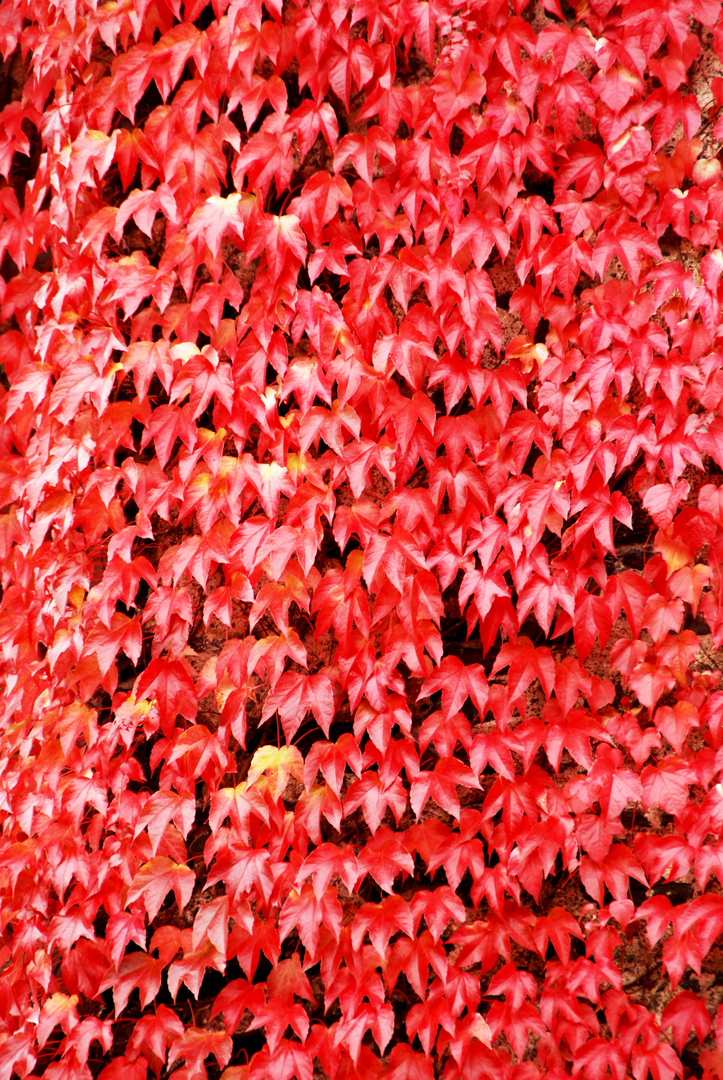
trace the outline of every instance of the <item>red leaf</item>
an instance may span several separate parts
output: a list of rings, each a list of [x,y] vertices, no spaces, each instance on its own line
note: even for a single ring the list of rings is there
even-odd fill
[[[306,1011],[301,1004],[287,1003],[275,997],[269,997],[268,1001],[258,1008],[247,1030],[251,1030],[264,1027],[266,1040],[270,1050],[274,1051],[279,1044],[284,1033],[289,1025],[302,1041],[306,1040],[309,1030],[309,1019]]]
[[[544,956],[548,940],[552,943],[563,965],[567,965],[570,957],[570,937],[574,936],[580,939],[584,939],[576,920],[561,907],[553,907],[547,915],[538,920],[533,930],[533,938],[540,954]]]
[[[674,1043],[680,1053],[690,1037],[691,1032],[695,1033],[700,1043],[705,1039],[711,1027],[711,1021],[709,1013],[701,999],[691,991],[682,991],[665,1006],[661,1015],[661,1028],[672,1026]]]
[[[174,1041],[183,1036],[184,1028],[182,1022],[174,1012],[164,1005],[156,1005],[154,1014],[144,1014],[136,1023],[128,1045],[130,1053],[143,1054],[156,1066],[158,1072],[166,1063],[167,1046],[170,1040]]]
[[[168,893],[173,891],[180,914],[189,901],[195,882],[195,875],[188,866],[178,864],[166,856],[156,856],[140,868],[133,879],[128,895],[129,903],[141,898],[150,922],[154,920]]]
[[[225,1020],[226,1030],[231,1033],[235,1032],[246,1009],[250,1010],[253,1015],[264,1006],[265,996],[261,985],[252,985],[245,978],[230,981],[216,997],[211,1017],[216,1016],[219,1012],[223,1012]]]
[[[683,1066],[671,1046],[667,1043],[660,1041],[653,1048],[634,1047],[632,1057],[632,1069],[635,1080],[645,1080],[649,1071],[655,1080],[672,1080],[673,1076],[683,1077]]]
[[[369,873],[383,890],[388,893],[393,892],[393,882],[398,874],[412,874],[414,867],[413,859],[405,849],[400,837],[385,827],[378,830],[374,836],[366,843],[359,857],[359,874]]]
[[[282,1038],[272,1054],[270,1047],[265,1047],[252,1058],[249,1068],[248,1080],[262,1080],[271,1073],[275,1080],[291,1080],[292,1076],[300,1080],[312,1080],[313,1072],[313,1066],[312,1057],[308,1050],[300,1043]],[[235,1079],[227,1076],[227,1080]]]
[[[156,996],[159,991],[164,964],[163,960],[157,960],[143,952],[134,952],[124,956],[117,972],[111,972],[101,984],[101,992],[112,988],[116,1017],[124,1010],[133,989],[139,988],[141,1005],[144,1009]]]
[[[681,814],[687,802],[688,796],[688,786],[692,779],[686,766],[673,760],[664,759],[655,766],[646,766],[641,773],[641,780],[643,792],[643,806],[646,810],[649,806],[658,805],[675,814]]]
[[[520,637],[513,643],[505,643],[499,652],[492,669],[493,675],[508,665],[509,669],[507,681],[509,698],[513,700],[521,695],[535,678],[539,678],[546,696],[551,696],[554,686],[554,663],[549,649],[542,647],[537,649],[527,637]]]
[[[487,683],[481,665],[465,666],[457,657],[449,656],[444,658],[434,673],[425,680],[419,695],[420,700],[440,690],[442,691],[442,711],[446,719],[458,711],[469,695],[480,714],[484,715],[487,698]]]
[[[185,1028],[182,1036],[174,1041],[170,1048],[168,1059],[169,1066],[180,1057],[186,1061],[188,1067],[193,1071],[200,1070],[207,1056],[213,1055],[221,1069],[227,1064],[232,1052],[232,1039],[224,1032],[214,1031],[193,1027]]]
[[[435,765],[433,772],[423,771],[413,779],[410,794],[412,808],[418,818],[429,797],[434,799],[438,804],[455,818],[459,818],[460,806],[456,791],[457,785],[473,788],[480,788],[479,783],[475,774],[472,770],[453,758],[441,758]]]
[[[177,713],[193,721],[197,712],[197,697],[196,688],[187,665],[179,660],[170,660],[163,657],[151,661],[136,683],[135,692],[136,699],[150,697],[156,704],[160,713],[162,730],[167,734],[174,728]]]
[[[647,900],[637,909],[636,917],[647,919],[647,933],[652,948],[660,940],[671,920],[673,909],[669,899],[663,895],[658,895]]]

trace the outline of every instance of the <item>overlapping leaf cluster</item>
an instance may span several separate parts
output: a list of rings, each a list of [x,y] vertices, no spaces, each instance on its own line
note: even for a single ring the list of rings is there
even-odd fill
[[[590,1077],[723,1076],[719,933],[723,930],[723,697],[715,651],[723,645],[723,339],[721,328],[723,186],[720,162],[720,0],[545,0],[542,7],[519,0],[108,0],[1,0],[2,108],[0,115],[1,494],[0,1079],[225,1075],[226,1080]]]

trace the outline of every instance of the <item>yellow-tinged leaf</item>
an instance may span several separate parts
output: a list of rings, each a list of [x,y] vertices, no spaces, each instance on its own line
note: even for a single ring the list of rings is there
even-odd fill
[[[278,748],[270,746],[265,746],[258,749],[255,753],[249,768],[248,783],[253,784],[264,772],[268,777],[273,798],[278,798],[284,792],[290,775],[299,780],[303,781],[303,757],[296,746],[285,746]]]
[[[668,569],[668,577],[676,571],[692,562],[693,554],[687,545],[681,537],[672,535],[672,530],[658,530],[654,544],[654,549],[662,555]]]
[[[711,576],[712,570],[704,564],[697,563],[692,566],[684,566],[669,577],[669,587],[672,593],[690,605],[695,616],[700,601],[703,589],[707,584]]]

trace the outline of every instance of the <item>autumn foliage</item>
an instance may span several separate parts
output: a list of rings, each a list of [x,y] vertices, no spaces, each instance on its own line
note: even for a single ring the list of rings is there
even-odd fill
[[[495,1080],[723,1078],[723,653],[723,185],[720,161],[723,28],[718,0],[317,0],[0,0],[0,412],[0,719],[0,1079],[205,1080]]]

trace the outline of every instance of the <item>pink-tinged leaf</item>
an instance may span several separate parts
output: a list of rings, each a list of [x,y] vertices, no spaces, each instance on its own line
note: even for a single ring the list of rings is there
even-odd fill
[[[226,896],[221,896],[199,907],[193,924],[192,947],[196,950],[203,947],[206,941],[210,942],[222,957],[226,957],[229,911],[228,900]]]
[[[154,856],[156,853],[169,821],[173,821],[183,836],[187,837],[193,823],[196,812],[195,800],[190,793],[179,794],[171,790],[160,790],[150,796],[136,822],[135,833],[136,838],[145,828],[151,840]]]
[[[683,763],[665,759],[654,765],[646,766],[640,774],[643,796],[643,807],[646,809],[656,804],[669,813],[682,814],[688,799],[688,785],[694,781],[687,767]]]
[[[669,669],[646,662],[637,664],[629,676],[629,685],[638,698],[640,702],[652,712],[660,696],[667,690],[672,689],[675,684],[675,678]]]
[[[67,1035],[79,1022],[76,1007],[78,1003],[77,995],[70,996],[59,992],[49,996],[45,1002],[39,1016],[37,1031],[38,1046],[43,1047],[54,1028],[59,1025]]]

